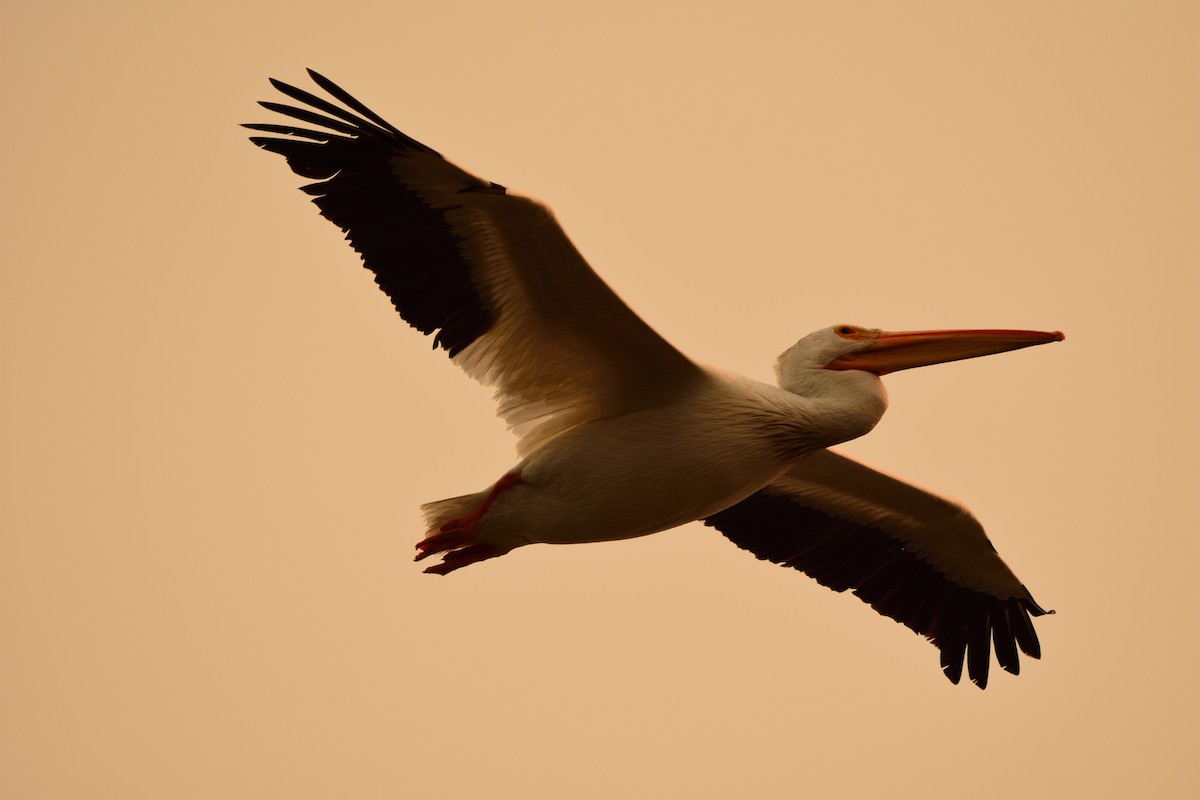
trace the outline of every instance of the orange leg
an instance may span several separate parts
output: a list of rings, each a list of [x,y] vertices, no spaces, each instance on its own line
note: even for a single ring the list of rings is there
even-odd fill
[[[467,516],[445,522],[439,529],[417,544],[418,552],[414,560],[419,561],[432,555],[444,554],[442,563],[425,569],[425,573],[444,574],[472,563],[501,555],[493,546],[478,542],[475,530],[477,523],[503,490],[523,482],[520,473],[508,473],[496,482],[478,508]]]

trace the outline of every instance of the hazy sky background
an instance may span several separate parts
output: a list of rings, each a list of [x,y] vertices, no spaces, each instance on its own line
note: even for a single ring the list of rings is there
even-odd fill
[[[1,215],[0,794],[7,798],[516,798],[1193,797],[1197,787],[1197,269],[1200,264],[1200,15],[1196,2],[322,3],[269,1],[173,6],[150,2],[7,4],[0,16],[5,168]],[[1059,611],[1038,624],[1046,657],[980,691],[944,681],[934,648],[857,601],[754,558],[699,524],[627,543],[525,549],[440,580],[409,562],[422,531],[419,503],[483,488],[513,463],[513,446],[488,397],[397,318],[336,230],[317,215],[280,159],[252,148],[237,122],[268,121],[269,75],[306,85],[305,66],[323,71],[403,129],[480,175],[547,200],[596,270],[658,330],[692,357],[767,380],[776,355],[814,327],[845,322],[888,328],[987,327],[1063,329],[1066,343],[887,377],[892,410],[850,453],[966,502],[1040,602]]]

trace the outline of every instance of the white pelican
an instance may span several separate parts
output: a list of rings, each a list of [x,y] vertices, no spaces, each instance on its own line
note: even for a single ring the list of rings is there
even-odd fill
[[[341,229],[403,318],[443,349],[469,376],[495,389],[500,413],[517,435],[520,461],[487,489],[423,506],[428,528],[416,558],[442,557],[425,572],[444,574],[528,544],[607,541],[642,536],[700,519],[758,557],[798,569],[835,591],[851,590],[880,613],[905,624],[938,646],[945,675],[957,684],[965,661],[973,683],[986,687],[992,645],[1001,668],[1019,673],[1018,649],[1037,659],[1041,651],[1030,617],[1046,613],[997,554],[975,517],[961,507],[826,449],[869,432],[888,404],[880,376],[889,372],[1063,340],[1060,332],[997,330],[890,332],[848,325],[823,328],[802,338],[777,360],[778,387],[704,367],[685,357],[630,310],[590,268],[544,205],[468,173],[394,127],[328,79],[310,70],[313,81],[346,108],[274,79],[275,88],[308,108],[265,102],[261,106],[324,130],[281,124],[250,124],[255,145],[285,157],[292,171],[315,182],[303,187],[326,218]]]

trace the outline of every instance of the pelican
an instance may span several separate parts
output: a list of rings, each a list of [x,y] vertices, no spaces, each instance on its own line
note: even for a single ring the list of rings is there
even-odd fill
[[[1040,659],[1040,645],[1030,617],[1047,614],[996,552],[976,518],[963,507],[827,449],[870,432],[883,415],[888,402],[880,375],[1063,340],[1063,333],[1018,330],[886,331],[841,323],[805,335],[776,360],[777,387],[695,363],[658,335],[621,300],[587,264],[545,205],[463,170],[396,128],[330,80],[309,69],[309,75],[336,103],[277,80],[271,85],[305,107],[262,101],[262,107],[306,124],[248,124],[253,144],[284,157],[292,171],[314,182],[302,187],[325,217],[340,228],[404,320],[427,336],[473,379],[494,389],[499,413],[517,436],[518,463],[485,489],[422,506],[427,526],[415,558],[441,557],[424,572],[443,575],[535,542],[556,544],[625,540],[700,520],[759,558],[802,571],[836,592],[850,590],[879,613],[901,622],[936,645],[945,676],[958,684],[965,662],[972,683],[986,688],[992,647],[1002,669],[1019,674],[1019,651]]]

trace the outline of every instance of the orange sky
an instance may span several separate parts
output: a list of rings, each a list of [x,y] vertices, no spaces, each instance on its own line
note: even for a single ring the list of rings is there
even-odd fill
[[[501,798],[1082,797],[1193,797],[1197,788],[1196,387],[1200,190],[1200,16],[1196,2],[624,4],[260,2],[166,11],[157,3],[9,5],[0,17],[6,117],[0,284],[3,373],[0,546],[0,795],[15,798]],[[306,65],[324,71],[397,125],[477,173],[547,200],[593,266],[661,333],[694,358],[767,380],[776,355],[815,326],[845,322],[888,328],[1003,327],[1065,330],[1065,344],[887,377],[893,406],[879,428],[847,451],[967,503],[1040,602],[1059,611],[1038,625],[1046,657],[980,691],[943,680],[934,648],[856,601],[753,558],[699,524],[629,543],[528,548],[440,580],[410,564],[423,502],[483,488],[513,463],[512,445],[487,396],[398,319],[337,232],[314,212],[279,159],[253,149],[235,123],[267,120],[268,75],[301,83]]]

